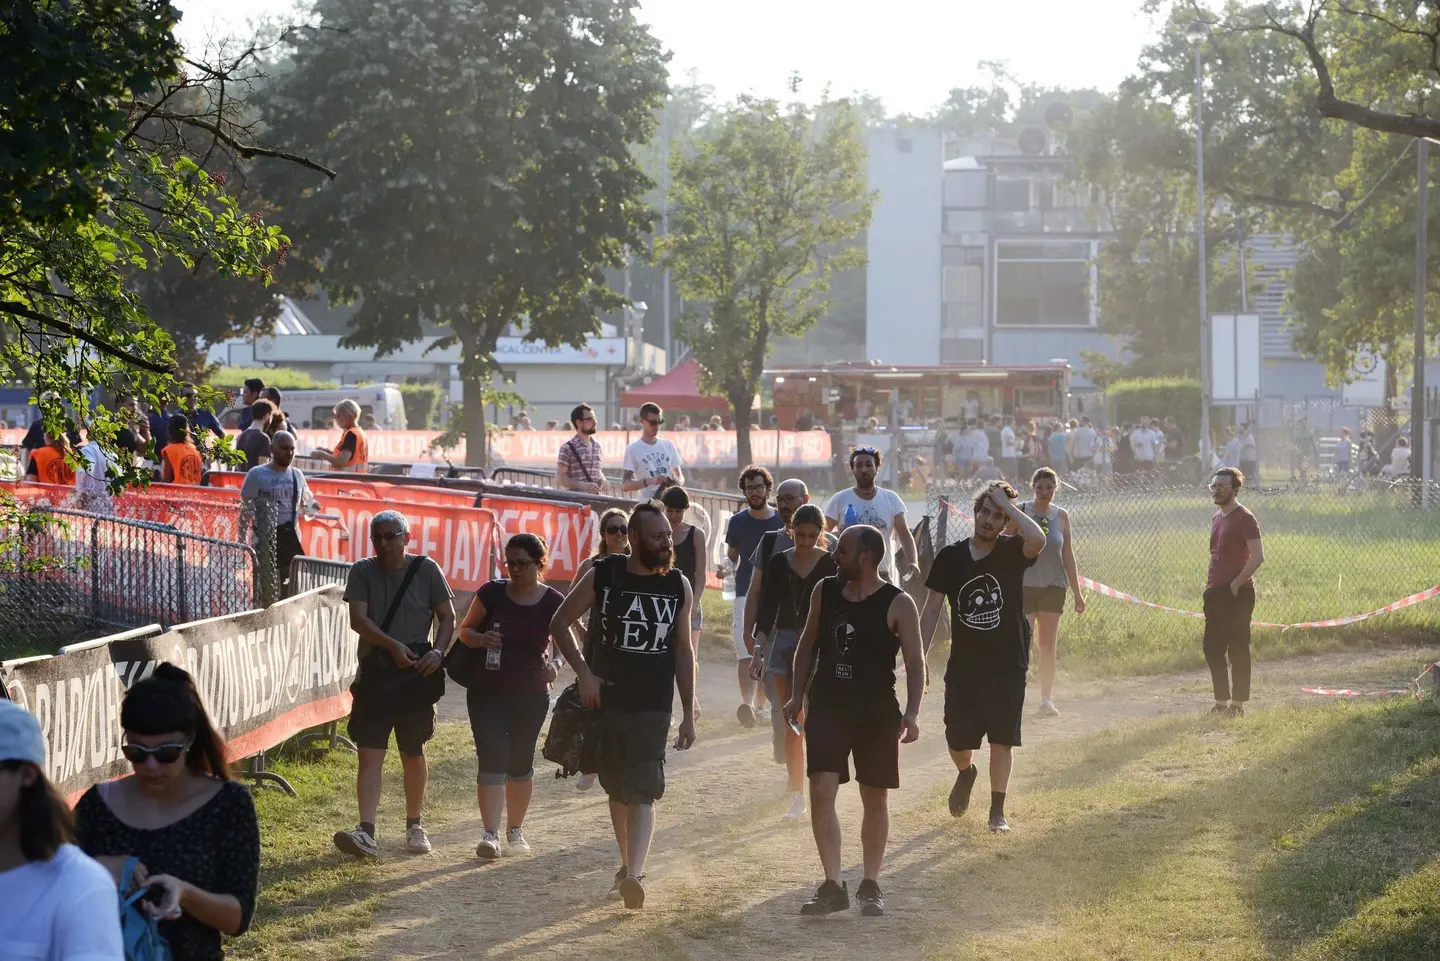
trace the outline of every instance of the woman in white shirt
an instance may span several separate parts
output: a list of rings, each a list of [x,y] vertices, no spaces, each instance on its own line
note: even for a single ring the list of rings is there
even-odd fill
[[[1402,435],[1396,439],[1391,455],[1391,463],[1382,468],[1382,474],[1387,477],[1401,477],[1409,474],[1411,453],[1408,439]]]
[[[28,961],[123,961],[117,890],[109,872],[71,843],[75,832],[69,808],[44,776],[45,744],[38,720],[29,712],[8,700],[0,700],[0,956]]]

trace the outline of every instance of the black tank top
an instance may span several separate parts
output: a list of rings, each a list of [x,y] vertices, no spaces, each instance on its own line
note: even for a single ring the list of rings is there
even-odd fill
[[[602,708],[625,711],[671,711],[674,695],[677,628],[684,599],[685,580],[675,568],[662,575],[636,575],[627,571],[628,555],[616,554],[595,561],[596,604],[592,621],[592,669],[607,685],[602,692]]]
[[[888,582],[860,602],[844,599],[841,582],[836,576],[821,580],[821,600],[815,674],[810,690],[811,703],[822,708],[840,710],[860,710],[895,706],[895,670],[900,640],[889,630],[888,609],[902,590]]]
[[[692,525],[683,541],[673,543],[673,568],[681,572],[690,583],[693,591],[694,587],[694,573],[697,569],[696,558],[696,543],[695,532],[696,528]]]

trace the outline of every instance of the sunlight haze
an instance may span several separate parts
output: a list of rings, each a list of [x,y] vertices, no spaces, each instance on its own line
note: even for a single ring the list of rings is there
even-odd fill
[[[981,60],[1006,61],[1015,77],[1034,84],[1111,89],[1132,70],[1152,27],[1135,0],[1027,0],[1022,4],[979,3],[974,0],[894,0],[881,4],[824,0],[644,0],[640,16],[673,55],[671,77],[682,83],[691,71],[725,100],[746,92],[778,97],[788,96],[787,81],[793,71],[803,79],[802,97],[815,100],[828,83],[835,96],[862,91],[881,97],[890,113],[924,114],[943,101],[950,88],[982,82]],[[176,0],[185,17],[179,33],[188,44],[242,30],[248,17],[276,15],[295,6],[290,0]]]

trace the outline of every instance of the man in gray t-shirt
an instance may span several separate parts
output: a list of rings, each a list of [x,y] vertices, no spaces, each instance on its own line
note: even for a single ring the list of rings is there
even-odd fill
[[[433,560],[406,552],[409,535],[407,518],[397,511],[382,511],[371,520],[370,533],[375,555],[352,564],[344,595],[349,608],[351,626],[359,636],[361,675],[352,689],[353,701],[347,732],[358,748],[359,768],[357,778],[360,824],[353,830],[336,832],[333,843],[344,853],[367,858],[376,856],[375,821],[381,790],[383,767],[392,729],[401,755],[406,799],[406,849],[412,853],[428,853],[432,846],[420,822],[428,773],[424,747],[434,734],[436,709],[434,704],[416,704],[402,694],[365,683],[366,672],[415,671],[424,678],[442,669],[442,656],[454,633],[453,595],[442,571]],[[397,595],[400,599],[390,623],[381,628]],[[414,575],[406,585],[407,572],[413,565]],[[430,647],[433,627],[437,643]]]
[[[256,533],[253,541],[261,551],[274,551],[275,571],[278,584],[282,588],[288,584],[293,559],[304,553],[298,534],[298,514],[302,511],[312,515],[319,511],[301,470],[292,466],[295,453],[295,442],[291,433],[280,431],[267,448],[272,455],[269,463],[253,468],[247,473],[241,489],[241,527],[243,534]]]

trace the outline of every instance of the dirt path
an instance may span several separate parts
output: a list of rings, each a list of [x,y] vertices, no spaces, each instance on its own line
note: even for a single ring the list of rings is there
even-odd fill
[[[735,723],[733,661],[707,656],[702,665],[700,742],[694,750],[671,755],[647,881],[648,899],[644,912],[628,912],[605,896],[617,861],[604,798],[600,791],[580,795],[570,781],[555,781],[541,764],[535,799],[525,827],[536,854],[484,864],[472,856],[480,825],[475,817],[434,831],[435,851],[428,859],[390,861],[378,868],[393,895],[377,915],[368,957],[379,959],[542,958],[708,959],[733,958],[923,958],[924,934],[947,908],[924,895],[927,840],[956,827],[944,811],[944,795],[955,774],[946,754],[936,696],[921,715],[922,739],[902,751],[902,788],[892,794],[890,840],[884,882],[890,911],[883,919],[861,919],[855,911],[817,922],[802,922],[796,912],[817,881],[819,866],[808,824],[793,825],[779,819],[787,804],[783,769],[772,764],[768,728],[742,732]],[[1208,674],[1189,672],[1159,677],[1062,684],[1057,692],[1062,718],[1025,721],[1026,745],[1080,737],[1128,720],[1179,712],[1200,714],[1208,707]],[[1398,652],[1314,656],[1257,667],[1256,698],[1261,703],[1299,696],[1300,685],[1317,680],[1362,683]],[[859,800],[853,786],[840,794],[846,877],[858,881]],[[1027,776],[1024,751],[1017,754],[1009,812],[1018,832],[1024,832]],[[444,705],[445,717],[463,718],[463,701]],[[990,844],[982,829],[972,835],[975,848]],[[1420,663],[1422,652],[1409,652],[1402,661]]]

